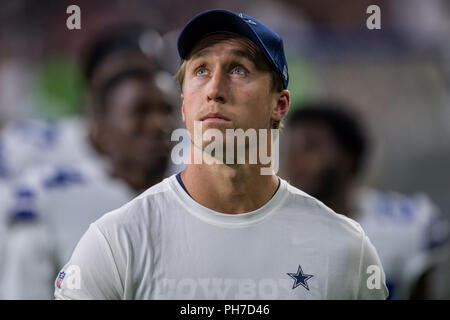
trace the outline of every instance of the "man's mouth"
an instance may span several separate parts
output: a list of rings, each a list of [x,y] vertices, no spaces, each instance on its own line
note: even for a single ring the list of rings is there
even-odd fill
[[[226,117],[219,113],[208,113],[207,115],[201,118],[201,121],[206,122],[230,122],[230,119]]]

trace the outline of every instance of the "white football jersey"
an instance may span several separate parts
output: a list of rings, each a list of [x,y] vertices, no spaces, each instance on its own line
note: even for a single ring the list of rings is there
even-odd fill
[[[7,222],[6,218],[4,215],[0,215],[0,278],[3,273],[3,267],[5,259],[4,256],[6,244],[6,240]],[[0,180],[0,208],[3,207],[3,203],[4,203],[6,198],[9,194],[7,185],[4,181]],[[2,284],[0,280],[0,294],[2,291]],[[0,297],[1,299],[1,294]]]
[[[183,188],[177,176],[173,175],[148,190],[127,204],[106,214],[91,225],[81,239],[70,259],[57,276],[55,282],[55,298],[60,299],[385,299],[387,295],[384,272],[374,248],[358,223],[334,212],[318,201],[280,179],[280,186],[272,198],[262,207],[252,212],[241,214],[225,214],[213,211],[194,201]]]
[[[392,192],[382,192],[371,189],[365,188],[360,190],[355,198],[355,209],[358,214],[354,217],[361,225],[377,250],[386,274],[386,281],[390,292],[389,299],[408,299],[417,280],[428,268],[439,261],[440,257],[445,252],[449,229],[448,223],[425,195],[419,195],[409,196]]]
[[[82,118],[73,117],[71,118],[63,119],[57,122],[53,122],[37,119],[25,120],[9,123],[3,128],[0,134],[0,180],[6,180],[10,181],[16,179],[30,168],[44,166],[51,163],[74,162],[84,159],[87,152],[90,157],[90,148],[87,144],[87,128],[85,122]]]
[[[2,130],[0,137],[1,141],[0,171],[3,172],[3,178],[14,179],[25,170],[31,166],[44,164],[51,157],[53,157],[54,151],[58,144],[59,135],[57,127],[54,123],[41,120],[20,120],[22,121],[8,123]]]
[[[4,142],[1,136],[0,137],[0,183],[3,182],[7,181],[8,175],[9,175],[6,158]]]
[[[7,231],[6,251],[4,255],[3,272],[0,282],[3,288],[1,294],[2,299],[51,299],[53,295],[53,282],[55,273],[60,269],[69,258],[78,241],[90,224],[108,211],[118,207],[132,199],[135,195],[124,182],[111,178],[106,171],[107,165],[99,160],[86,158],[85,160],[72,165],[65,164],[51,165],[30,170],[11,189],[9,197],[2,207],[2,213],[10,223]]]

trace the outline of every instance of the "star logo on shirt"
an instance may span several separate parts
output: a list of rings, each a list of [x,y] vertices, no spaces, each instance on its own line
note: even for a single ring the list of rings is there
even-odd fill
[[[294,289],[300,285],[302,285],[305,289],[309,291],[309,287],[307,281],[308,280],[314,276],[309,274],[304,274],[300,265],[299,265],[297,273],[287,273],[287,275],[288,275],[295,280],[293,285],[292,289]]]

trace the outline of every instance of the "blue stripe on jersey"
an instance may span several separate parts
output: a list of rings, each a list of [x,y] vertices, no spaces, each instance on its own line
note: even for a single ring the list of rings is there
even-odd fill
[[[14,203],[12,207],[9,211],[9,219],[11,223],[15,223],[21,221],[31,221],[37,218],[35,198],[36,198],[36,193],[28,186],[23,185],[18,187],[14,191]]]
[[[177,180],[186,193],[190,196],[190,195],[185,186],[181,178],[181,172],[176,175]]]
[[[78,170],[74,168],[62,167],[57,167],[53,173],[50,176],[46,177],[42,183],[44,187],[48,189],[62,187],[74,184],[80,184],[84,183],[84,179],[82,175]]]
[[[417,197],[412,197],[389,194],[378,194],[376,200],[376,212],[391,220],[392,222],[405,224],[412,223],[417,216],[418,209],[421,204]]]
[[[10,218],[13,223],[19,221],[32,221],[36,219],[37,219],[37,215],[34,211],[30,210],[22,209],[24,210],[17,210],[11,211],[10,216]]]
[[[34,146],[39,148],[43,148],[47,149],[55,147],[60,134],[60,129],[58,128],[56,123],[51,120],[46,119],[42,120],[24,120],[17,122],[12,125],[11,131],[11,135],[22,140],[25,144]]]

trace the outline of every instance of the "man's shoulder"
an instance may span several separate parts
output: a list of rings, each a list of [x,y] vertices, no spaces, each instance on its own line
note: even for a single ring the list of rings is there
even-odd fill
[[[365,235],[363,230],[359,223],[352,219],[342,214],[337,213],[327,206],[322,202],[301,190],[287,183],[287,188],[289,195],[288,205],[290,206],[292,213],[302,217],[304,219],[306,219],[313,225],[324,227],[331,231],[336,235],[348,236],[361,240]]]
[[[139,195],[132,201],[130,202],[136,201],[151,200],[161,195],[170,191],[170,184],[167,182],[175,176],[171,176],[164,179],[160,182],[150,187]]]

